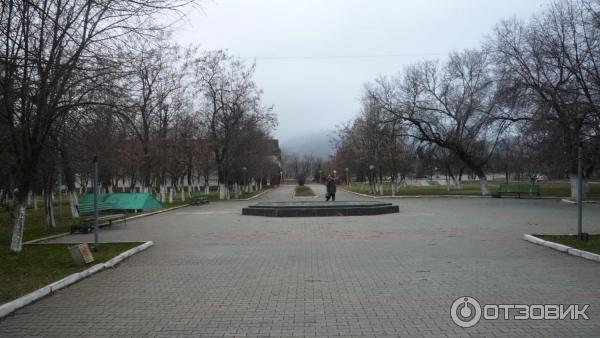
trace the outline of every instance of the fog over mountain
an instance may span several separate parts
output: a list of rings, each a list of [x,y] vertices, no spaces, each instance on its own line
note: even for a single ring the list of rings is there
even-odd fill
[[[325,159],[333,153],[333,146],[331,142],[331,138],[335,133],[331,131],[329,132],[319,132],[305,133],[305,135],[300,137],[299,136],[286,138],[284,135],[280,140],[280,146],[284,152],[291,153],[295,153],[299,155],[311,155],[320,157]]]

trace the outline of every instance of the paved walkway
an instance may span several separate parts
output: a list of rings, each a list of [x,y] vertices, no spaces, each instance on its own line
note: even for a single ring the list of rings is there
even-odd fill
[[[186,208],[133,221],[100,233],[103,241],[154,240],[155,246],[121,264],[118,268],[102,272],[23,309],[0,321],[0,336],[391,336],[597,336],[600,332],[600,264],[553,251],[521,240],[523,233],[566,233],[575,231],[575,207],[554,200],[480,199],[437,198],[389,200],[400,205],[400,214],[374,216],[279,219],[241,215],[241,207],[255,202],[227,202]],[[588,321],[483,321],[471,329],[458,328],[450,319],[449,309],[455,299],[464,295],[473,296],[483,303],[522,303],[590,304]],[[600,206],[585,205],[585,228],[591,232],[600,232]],[[263,196],[259,200],[290,200],[293,187],[282,187]],[[76,242],[91,239],[82,234],[61,239]],[[338,192],[338,200],[357,199],[354,195]],[[322,187],[313,186],[317,193],[324,195]]]

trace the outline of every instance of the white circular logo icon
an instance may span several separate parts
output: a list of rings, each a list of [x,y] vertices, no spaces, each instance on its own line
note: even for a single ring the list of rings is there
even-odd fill
[[[463,296],[455,300],[452,305],[451,310],[451,317],[455,324],[459,326],[464,328],[468,328],[473,326],[477,324],[481,318],[482,313],[480,304],[476,299],[467,296]]]

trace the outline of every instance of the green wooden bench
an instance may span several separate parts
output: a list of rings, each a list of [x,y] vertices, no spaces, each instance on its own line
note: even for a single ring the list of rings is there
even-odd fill
[[[82,233],[87,233],[91,232],[94,226],[94,203],[82,203],[77,207],[80,217],[80,223],[71,226],[71,233],[79,232]],[[116,214],[112,213],[112,204],[108,202],[98,202],[98,222],[104,226],[105,225],[111,226],[113,221],[118,220],[122,220],[126,222],[126,214]]]
[[[540,191],[540,187],[538,184],[526,183],[504,183],[500,185],[498,191],[499,195],[508,194],[516,194],[520,198],[522,194],[541,197]]]
[[[195,195],[190,198],[190,204],[193,205],[209,204],[209,199],[207,195]]]

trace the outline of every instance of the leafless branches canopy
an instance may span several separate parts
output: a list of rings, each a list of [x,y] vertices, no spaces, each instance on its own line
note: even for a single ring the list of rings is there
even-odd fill
[[[83,194],[89,185],[91,160],[95,156],[100,157],[100,183],[104,191],[128,184],[131,191],[137,188],[171,199],[174,189],[189,195],[203,175],[206,190],[212,170],[218,170],[220,182],[226,186],[241,181],[240,166],[246,166],[244,174],[261,181],[274,168],[266,168],[265,154],[273,154],[274,150],[262,145],[269,142],[269,132],[276,123],[270,109],[260,103],[261,92],[253,82],[254,66],[249,67],[231,57],[224,51],[200,53],[197,48],[182,48],[173,43],[165,17],[180,18],[187,9],[196,5],[194,0],[177,0],[29,1],[7,0],[0,4],[0,157],[0,203],[13,194],[17,212],[10,251],[20,253],[27,201],[35,193],[44,191],[47,223],[50,228],[55,226],[51,197],[57,190],[62,192],[61,180],[69,192],[73,215],[78,216],[74,206],[77,202],[76,186]]]
[[[509,176],[511,169],[519,178],[524,169],[532,177],[542,173],[558,177],[576,173],[576,146],[583,141],[586,151],[586,172],[589,177],[598,159],[600,122],[600,71],[599,67],[600,43],[600,2],[596,0],[555,1],[544,11],[527,22],[510,19],[497,24],[493,35],[480,48],[451,53],[445,61],[424,61],[405,68],[399,75],[379,78],[365,86],[362,113],[350,127],[342,128],[337,157],[343,158],[358,151],[366,161],[374,163],[393,178],[397,175],[396,170],[386,169],[381,154],[382,150],[393,153],[393,143],[384,145],[384,128],[401,130],[396,134],[406,143],[413,143],[412,158],[422,160],[426,153],[435,154],[431,159],[436,167],[443,168],[453,179],[457,170],[461,173],[466,168],[480,179],[482,195],[490,194],[486,181],[486,170],[503,170]],[[360,163],[352,163],[353,167],[361,167]]]

